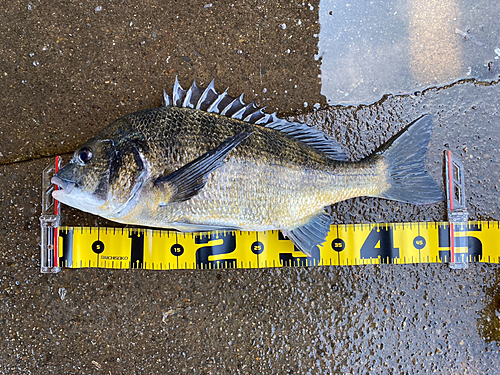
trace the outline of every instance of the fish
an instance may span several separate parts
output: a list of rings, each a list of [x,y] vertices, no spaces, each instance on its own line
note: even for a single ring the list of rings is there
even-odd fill
[[[115,121],[76,150],[71,160],[55,174],[51,181],[60,188],[52,193],[53,197],[64,204],[120,223],[158,228],[167,228],[187,232],[226,230],[260,231],[279,230],[303,253],[310,256],[313,249],[324,242],[330,230],[331,218],[325,209],[337,202],[356,197],[366,196],[417,204],[431,204],[443,200],[442,191],[425,169],[425,158],[432,130],[432,115],[424,115],[405,127],[372,154],[362,160],[350,161],[341,146],[325,133],[304,123],[288,121],[267,113],[253,102],[247,105],[241,96],[231,97],[227,90],[220,94],[215,89],[214,80],[205,88],[198,85],[195,79],[189,89],[183,89],[176,77],[171,97],[164,90],[162,106],[129,114]]]

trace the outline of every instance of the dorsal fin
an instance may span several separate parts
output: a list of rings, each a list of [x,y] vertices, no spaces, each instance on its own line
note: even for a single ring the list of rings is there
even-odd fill
[[[218,94],[214,87],[214,80],[205,88],[198,86],[195,78],[193,83],[187,91],[181,87],[176,76],[174,85],[172,98],[164,92],[163,99],[163,106],[183,108],[181,107],[191,108],[217,114],[273,129],[281,132],[308,145],[313,148],[326,154],[331,158],[337,160],[347,160],[347,156],[338,143],[334,141],[326,134],[320,130],[303,123],[293,122],[278,118],[275,113],[271,114],[265,114],[262,108],[257,107],[256,103],[245,104],[243,100],[243,94],[235,98],[229,96],[226,89],[222,94]]]
[[[186,95],[186,91],[179,85],[177,75],[174,84],[172,106],[178,107],[182,107],[182,104]]]
[[[191,108],[195,109],[202,95],[206,90],[198,86],[196,82],[196,78],[195,78],[190,88],[187,90],[186,95],[183,102],[182,107]]]

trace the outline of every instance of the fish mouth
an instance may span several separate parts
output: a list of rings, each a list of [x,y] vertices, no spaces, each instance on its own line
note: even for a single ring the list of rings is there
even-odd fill
[[[54,190],[51,195],[56,199],[61,196],[70,194],[76,185],[76,183],[71,181],[62,179],[56,176],[52,176],[51,183],[58,186],[58,190]]]

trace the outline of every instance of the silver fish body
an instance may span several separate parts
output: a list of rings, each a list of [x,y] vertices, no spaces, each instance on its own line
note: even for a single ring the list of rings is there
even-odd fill
[[[441,191],[425,170],[424,159],[430,137],[432,121],[430,116],[425,116],[410,125],[367,159],[350,163],[340,147],[321,132],[304,124],[292,123],[265,114],[253,104],[246,105],[241,98],[231,98],[226,93],[219,95],[213,87],[213,82],[204,90],[194,83],[188,91],[183,90],[176,80],[173,98],[164,95],[164,106],[127,115],[112,124],[77,150],[72,160],[52,180],[62,188],[54,193],[55,198],[68,205],[123,223],[188,231],[223,229],[260,230],[281,229],[305,254],[324,241],[330,227],[330,219],[323,208],[336,202],[358,196],[372,196],[414,203],[432,203],[442,199]]]

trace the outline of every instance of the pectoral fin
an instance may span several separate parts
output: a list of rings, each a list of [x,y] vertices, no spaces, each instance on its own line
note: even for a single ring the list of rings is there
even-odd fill
[[[304,254],[310,256],[313,249],[324,242],[330,230],[331,216],[324,212],[321,212],[308,221],[306,224],[290,231],[283,231],[283,234],[289,238]]]
[[[252,134],[251,132],[242,132],[223,142],[217,147],[202,155],[169,175],[158,178],[154,183],[155,187],[163,190],[165,194],[165,204],[176,202],[182,202],[187,200],[198,194],[205,185],[209,174],[224,164],[224,159],[231,151]]]

